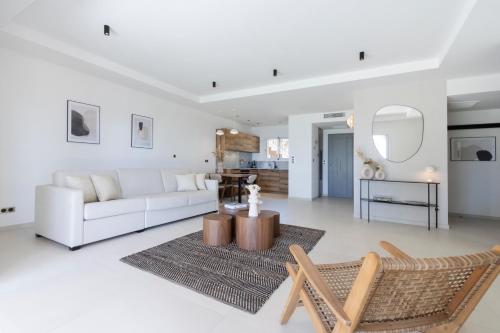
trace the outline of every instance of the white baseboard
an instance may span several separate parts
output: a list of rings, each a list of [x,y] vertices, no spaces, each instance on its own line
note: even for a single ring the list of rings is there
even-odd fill
[[[5,226],[0,226],[0,232],[12,230],[16,230],[21,229],[30,228],[34,226],[34,222],[27,222],[29,223],[13,224]]]
[[[490,216],[479,215],[467,214],[451,212],[449,212],[449,215],[452,216],[465,218],[470,219],[479,219],[495,221],[500,222],[500,217]]]

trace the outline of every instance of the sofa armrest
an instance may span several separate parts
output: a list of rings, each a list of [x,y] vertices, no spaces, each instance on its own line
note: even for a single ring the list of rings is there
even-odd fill
[[[84,204],[82,191],[68,188],[49,185],[36,186],[35,201],[35,232],[40,235],[71,247],[79,246],[83,244],[83,216]]]
[[[212,191],[218,191],[218,184],[219,184],[217,180],[205,179],[205,183],[207,188],[207,190]]]

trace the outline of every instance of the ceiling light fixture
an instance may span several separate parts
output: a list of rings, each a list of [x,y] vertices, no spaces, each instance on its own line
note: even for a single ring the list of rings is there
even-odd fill
[[[359,53],[359,60],[362,61],[365,59],[365,53],[366,52],[362,51],[360,52]]]
[[[216,88],[216,84],[217,86],[216,81],[213,81],[212,83],[212,87],[215,88]]]
[[[273,75],[275,78],[278,74],[278,70],[277,69],[273,69]]]
[[[239,130],[235,128],[233,128],[230,130],[230,134],[235,135],[239,134]]]
[[[217,129],[216,131],[216,135],[220,136],[224,135],[224,131],[221,129]]]
[[[104,25],[104,35],[106,36],[110,36],[110,26],[108,25]]]

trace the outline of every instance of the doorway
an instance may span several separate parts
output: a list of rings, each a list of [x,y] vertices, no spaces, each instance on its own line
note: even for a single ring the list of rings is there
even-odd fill
[[[349,198],[353,198],[353,133],[344,133],[342,134],[328,134],[328,197]]]

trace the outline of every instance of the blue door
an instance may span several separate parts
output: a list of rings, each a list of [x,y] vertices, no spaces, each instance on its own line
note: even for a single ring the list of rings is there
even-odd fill
[[[328,196],[332,197],[353,198],[353,134],[349,133],[345,134],[328,134]]]

